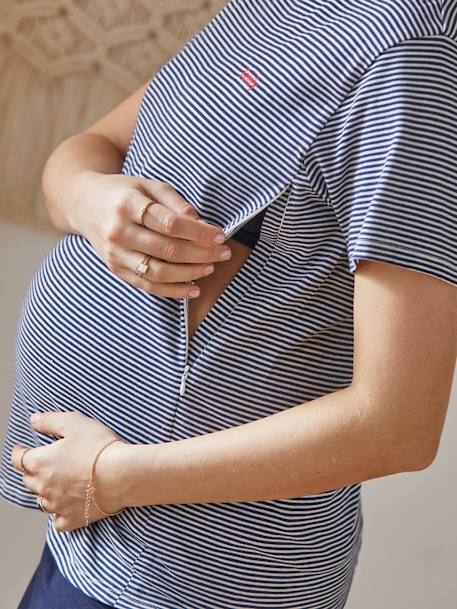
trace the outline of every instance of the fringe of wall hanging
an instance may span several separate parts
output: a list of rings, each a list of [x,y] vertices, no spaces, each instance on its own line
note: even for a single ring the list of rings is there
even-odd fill
[[[49,231],[55,231],[47,213],[41,188],[42,172],[47,159],[56,146],[68,137],[83,130],[114,107],[155,74],[177,52],[216,15],[225,4],[224,0],[41,0],[3,0],[0,5],[0,164],[1,168],[0,191],[0,219]]]

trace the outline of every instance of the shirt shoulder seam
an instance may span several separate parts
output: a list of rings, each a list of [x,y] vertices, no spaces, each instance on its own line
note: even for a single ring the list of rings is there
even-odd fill
[[[323,192],[311,182],[308,172],[307,161],[307,157],[311,155],[313,147],[317,142],[320,135],[324,130],[340,109],[357,88],[371,67],[385,54],[399,46],[413,40],[424,40],[438,38],[446,38],[455,43],[456,41],[444,31],[443,17],[441,20],[441,31],[437,33],[425,36],[421,36],[405,38],[392,45],[387,47],[378,53],[366,67],[357,80],[325,122],[321,127],[308,148],[302,160],[302,164],[309,184],[316,194],[324,200],[327,204],[331,204],[330,192],[327,187],[327,193]],[[321,172],[322,179],[325,181],[324,173]],[[441,0],[441,7],[442,9],[443,0]]]

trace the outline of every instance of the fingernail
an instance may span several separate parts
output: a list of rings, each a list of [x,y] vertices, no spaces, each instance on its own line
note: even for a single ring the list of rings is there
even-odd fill
[[[188,294],[190,297],[194,297],[198,296],[200,292],[198,288],[191,288],[193,289],[189,290]]]
[[[32,423],[36,423],[39,419],[40,417],[40,413],[33,413],[30,415],[30,419]]]
[[[203,268],[203,275],[207,275],[211,274],[214,270],[214,265],[211,264]]]
[[[215,235],[214,240],[215,243],[219,243],[219,244],[224,242],[225,240],[225,234],[223,233],[219,233]]]
[[[219,257],[220,260],[225,260],[229,258],[230,258],[231,254],[231,250],[230,249],[226,249],[222,251]]]

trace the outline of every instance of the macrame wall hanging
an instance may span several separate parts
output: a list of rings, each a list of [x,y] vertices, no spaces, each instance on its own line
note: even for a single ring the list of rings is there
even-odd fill
[[[226,4],[224,0],[0,0],[0,176],[0,218],[50,231],[55,230],[48,216],[41,189],[41,176],[46,161],[54,148],[66,138],[86,128],[119,103],[149,78],[153,77],[164,64]]]

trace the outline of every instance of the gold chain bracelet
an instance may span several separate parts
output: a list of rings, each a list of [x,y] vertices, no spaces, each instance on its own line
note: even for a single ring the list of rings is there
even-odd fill
[[[95,498],[96,487],[94,482],[95,476],[95,466],[98,459],[102,451],[110,445],[115,442],[123,442],[123,440],[119,438],[114,438],[108,442],[100,448],[96,455],[93,463],[89,480],[86,487],[86,496],[84,512],[85,521],[88,528],[89,524],[89,516],[90,506],[91,500],[99,510],[103,513],[108,516],[112,516],[118,514],[124,510],[125,508],[113,513],[106,512],[99,506]]]

